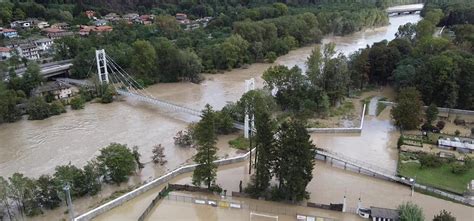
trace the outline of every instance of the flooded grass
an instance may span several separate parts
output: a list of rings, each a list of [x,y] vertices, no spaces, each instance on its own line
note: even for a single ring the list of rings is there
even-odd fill
[[[436,168],[427,168],[421,169],[419,163],[415,162],[408,162],[406,163],[401,163],[399,170],[400,175],[407,177],[416,177],[416,182],[425,185],[431,186],[436,188],[443,189],[460,194],[463,194],[466,189],[467,185],[470,181],[474,179],[474,168],[469,169],[466,173],[462,174],[456,174],[452,173],[452,163],[443,163],[440,167]]]
[[[230,147],[241,150],[248,150],[249,148],[249,139],[246,138],[242,136],[240,136],[232,140],[228,141]]]
[[[336,116],[341,116],[349,114],[354,111],[355,108],[353,102],[349,101],[347,101],[343,103],[343,104],[336,108],[334,108],[330,111],[330,115],[331,117]]]

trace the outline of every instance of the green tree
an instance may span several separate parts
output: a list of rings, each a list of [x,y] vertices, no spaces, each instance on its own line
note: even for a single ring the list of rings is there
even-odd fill
[[[28,216],[33,216],[41,213],[40,205],[39,204],[34,197],[35,184],[33,180],[32,180],[20,173],[15,173],[9,178],[10,184],[10,198],[15,202],[17,207],[22,215],[24,214]]]
[[[30,62],[29,64],[28,62],[27,68],[24,74],[23,74],[20,88],[16,88],[15,90],[21,90],[26,94],[29,96],[31,93],[31,91],[43,82],[43,78],[40,75],[40,68],[38,64],[34,62]]]
[[[50,117],[51,113],[50,112],[50,108],[49,104],[45,101],[43,97],[33,97],[28,100],[27,107],[27,114],[29,115],[28,119],[31,120],[42,120],[47,118]]]
[[[17,103],[22,99],[17,96],[17,92],[16,92],[12,90],[7,90],[3,84],[3,82],[0,82],[0,123],[5,122],[13,122],[19,120],[21,117],[21,113],[19,109],[18,107],[17,109]]]
[[[270,182],[272,178],[272,172],[275,152],[276,150],[275,146],[274,133],[274,124],[270,118],[270,114],[265,110],[259,107],[257,113],[255,117],[255,125],[257,132],[255,138],[256,155],[256,159],[255,188],[255,193],[260,194],[264,193],[268,188],[270,186]]]
[[[435,215],[433,219],[433,221],[456,221],[456,218],[450,214],[452,213],[450,212],[449,212],[443,209],[441,212],[440,210],[440,214]]]
[[[12,220],[13,215],[13,211],[11,209],[10,201],[9,197],[10,189],[11,188],[10,185],[7,180],[0,176],[0,204],[2,208],[6,211],[10,220]]]
[[[137,167],[137,164],[134,156],[131,150],[125,145],[115,143],[111,143],[110,145],[100,150],[100,154],[97,158],[98,165],[106,179],[118,184],[127,180],[129,175],[133,173]]]
[[[90,195],[96,195],[101,189],[101,184],[100,179],[101,175],[100,174],[100,169],[98,163],[95,161],[89,161],[83,168],[83,179],[84,187],[83,185],[84,192],[86,192]]]
[[[295,120],[290,120],[281,124],[277,133],[278,138],[277,142],[276,159],[274,172],[279,182],[278,189],[278,198],[285,200],[300,201],[309,197],[306,191],[306,187],[313,177],[312,172],[314,168],[316,148],[312,142],[308,133],[303,123]]]
[[[217,165],[213,162],[217,159],[216,153],[217,153],[216,143],[217,139],[215,125],[215,114],[211,107],[208,103],[203,111],[202,110],[201,120],[196,126],[194,130],[193,136],[196,141],[197,147],[197,152],[195,156],[194,155],[194,160],[198,165],[193,173],[192,181],[194,185],[199,186],[203,183],[210,189],[212,184],[215,182]]]
[[[414,88],[404,88],[399,94],[397,98],[397,105],[392,109],[391,114],[394,119],[397,126],[404,130],[411,130],[417,128],[421,122],[422,116],[422,106],[423,104],[420,98],[419,92]]]
[[[398,206],[398,207],[400,218],[401,221],[423,221],[424,219],[424,217],[422,209],[417,205],[411,202],[407,202]]]
[[[132,45],[133,51],[131,57],[131,66],[133,67],[134,73],[139,76],[145,76],[149,77],[152,76],[156,66],[155,62],[157,58],[156,52],[150,42],[142,40],[136,40]]]
[[[58,193],[54,179],[51,176],[47,175],[42,175],[36,180],[36,184],[37,188],[35,192],[35,197],[42,206],[48,209],[53,209],[59,207],[62,200],[61,199]]]
[[[55,168],[54,179],[56,184],[56,188],[58,192],[63,192],[63,188],[67,185],[69,185],[71,189],[70,190],[72,197],[80,197],[86,195],[87,193],[85,186],[84,172],[79,168],[73,165],[69,164],[67,165],[58,166]]]
[[[429,123],[430,125],[437,119],[439,111],[438,110],[437,106],[434,104],[432,104],[426,109],[425,114],[428,125]]]

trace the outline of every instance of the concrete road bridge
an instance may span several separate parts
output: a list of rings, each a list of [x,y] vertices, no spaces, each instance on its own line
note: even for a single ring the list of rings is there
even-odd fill
[[[386,10],[386,12],[390,15],[396,15],[409,14],[413,14],[419,12],[423,9],[423,4],[415,4],[411,5],[404,5],[391,7]]]
[[[44,78],[49,78],[69,73],[69,71],[73,65],[71,60],[62,60],[64,61],[60,61],[43,64],[40,65],[40,75]],[[27,68],[22,68],[15,70],[15,71],[18,76],[22,76],[25,72]]]

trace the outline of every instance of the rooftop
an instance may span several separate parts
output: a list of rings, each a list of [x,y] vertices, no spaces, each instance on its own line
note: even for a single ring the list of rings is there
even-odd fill
[[[0,52],[9,52],[12,50],[10,48],[4,47],[0,47]]]
[[[33,93],[38,94],[46,92],[56,91],[59,90],[66,89],[70,88],[70,86],[66,84],[59,82],[47,82],[39,86],[35,89],[34,89]]]
[[[373,217],[389,219],[395,220],[399,220],[399,212],[398,210],[390,209],[375,207],[371,207],[371,216]]]

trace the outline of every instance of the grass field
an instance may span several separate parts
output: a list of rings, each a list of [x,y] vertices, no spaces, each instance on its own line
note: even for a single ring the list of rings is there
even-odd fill
[[[231,140],[228,142],[231,147],[234,148],[241,150],[248,150],[249,146],[249,140],[243,137],[244,136],[239,136],[239,137],[233,140]]]
[[[474,179],[474,168],[472,168],[466,173],[461,175],[453,174],[451,171],[451,164],[446,163],[441,166],[437,168],[429,168],[421,169],[419,163],[413,162],[408,163],[401,163],[399,168],[399,172],[401,176],[408,177],[416,177],[417,183],[423,184],[429,186],[450,191],[461,194],[465,191],[469,182]]]

